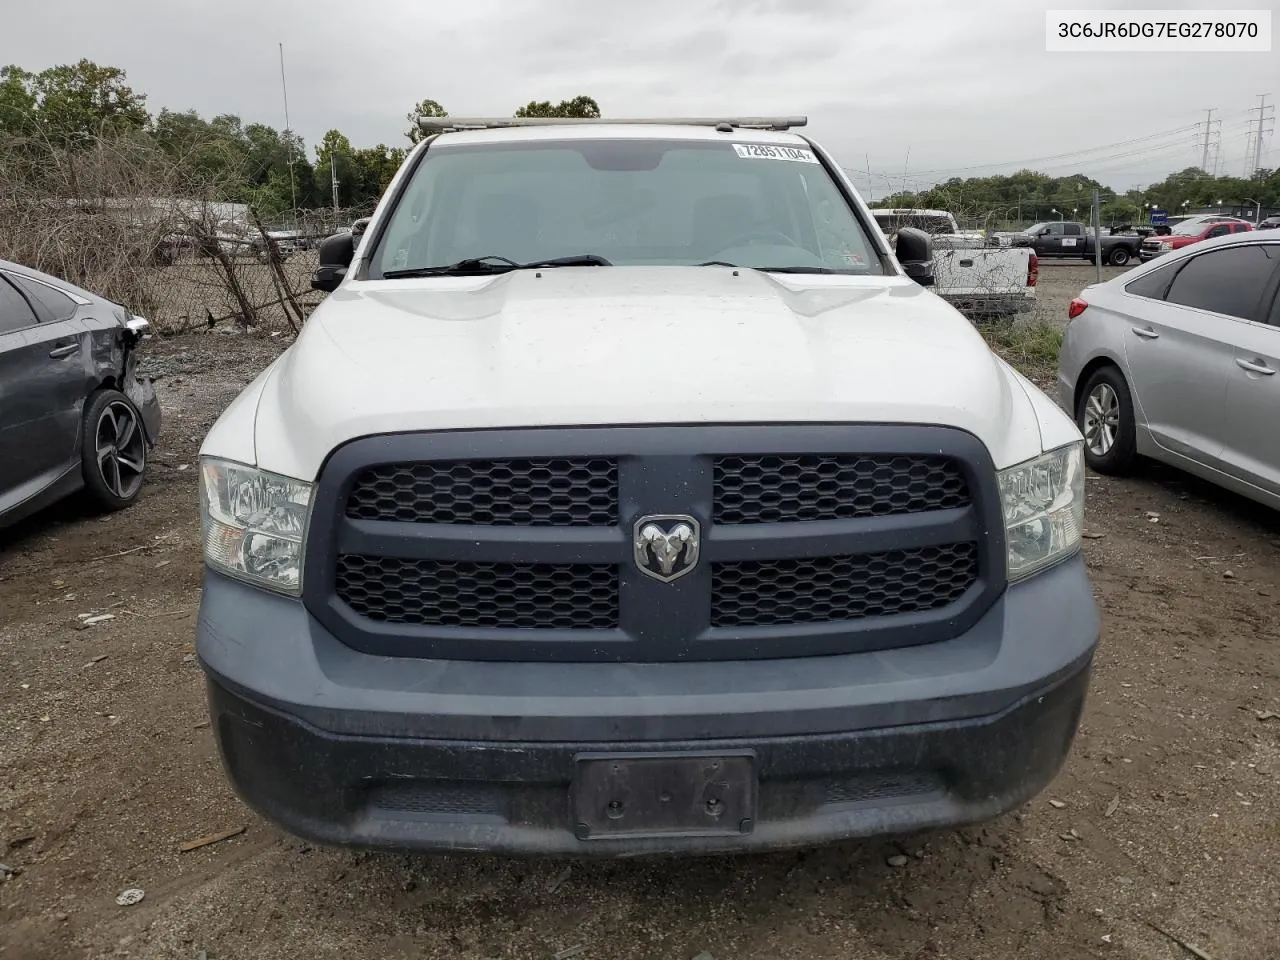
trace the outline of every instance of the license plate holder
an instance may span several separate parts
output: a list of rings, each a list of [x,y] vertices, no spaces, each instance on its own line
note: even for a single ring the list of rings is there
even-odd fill
[[[676,753],[582,754],[576,757],[571,803],[575,833],[579,839],[719,836],[749,833],[754,827],[757,788],[754,754],[682,752]]]

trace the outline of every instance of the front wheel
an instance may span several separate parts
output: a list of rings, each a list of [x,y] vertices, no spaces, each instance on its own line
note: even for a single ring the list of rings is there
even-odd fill
[[[1129,250],[1123,247],[1114,247],[1108,258],[1108,264],[1115,266],[1122,266],[1127,265],[1131,257]]]
[[[82,469],[86,491],[101,509],[115,511],[129,506],[137,499],[143,483],[147,460],[147,445],[141,418],[133,404],[123,393],[106,388],[94,394],[84,413],[82,428]]]
[[[1076,412],[1076,423],[1084,437],[1085,458],[1089,467],[1100,473],[1112,475],[1122,475],[1131,469],[1136,459],[1136,435],[1132,396],[1123,376],[1116,367],[1106,366],[1095,371],[1089,378],[1079,396]]]

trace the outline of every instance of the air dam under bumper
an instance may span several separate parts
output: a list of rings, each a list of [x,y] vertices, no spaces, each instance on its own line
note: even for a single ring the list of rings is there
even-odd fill
[[[1009,589],[973,628],[952,641],[846,656],[694,663],[518,663],[398,659],[364,655],[346,647],[310,617],[301,604],[207,573],[198,629],[198,652],[207,676],[215,732],[231,782],[248,805],[295,834],[326,843],[423,851],[615,856],[765,850],[986,820],[1021,804],[1049,784],[1068,753],[1083,705],[1100,621],[1079,557]],[[616,754],[720,757],[749,757],[751,817],[730,831],[697,835],[619,836],[604,817],[582,824],[581,760]]]

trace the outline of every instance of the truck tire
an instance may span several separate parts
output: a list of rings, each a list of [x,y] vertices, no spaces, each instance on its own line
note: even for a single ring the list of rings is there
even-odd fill
[[[1076,424],[1085,437],[1084,454],[1089,467],[1099,473],[1111,475],[1123,475],[1131,470],[1136,460],[1136,436],[1132,395],[1120,370],[1114,366],[1108,365],[1095,370],[1086,382],[1078,397],[1075,414]]]
[[[1121,246],[1117,246],[1112,249],[1106,260],[1110,265],[1117,266],[1126,266],[1132,256],[1130,252],[1126,247]]]

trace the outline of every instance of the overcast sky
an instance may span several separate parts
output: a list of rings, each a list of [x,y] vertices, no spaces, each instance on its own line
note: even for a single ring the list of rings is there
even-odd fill
[[[1069,8],[1205,8],[1214,0],[1164,0],[1158,3],[1054,0],[652,0],[623,4],[594,0],[469,0],[458,4],[420,0],[213,0],[209,2],[10,0],[0,35],[0,63],[15,61],[30,71],[84,57],[124,68],[152,111],[191,108],[284,127],[277,42],[284,42],[291,124],[312,147],[329,127],[343,130],[355,145],[404,143],[404,113],[423,96],[438,99],[452,114],[508,114],[526,101],[594,95],[607,115],[807,113],[810,133],[833,150],[866,193],[868,163],[873,193],[947,177],[1012,172],[1023,164],[1055,175],[1083,171],[1119,189],[1159,180],[1168,172],[1201,162],[1200,123],[1211,106],[1221,123],[1220,171],[1240,176],[1246,165],[1248,112],[1261,93],[1280,95],[1280,54],[1066,54],[1045,52],[1045,10]],[[1271,9],[1277,23],[1280,0],[1240,0],[1223,5]],[[1280,163],[1271,135],[1266,166]]]

